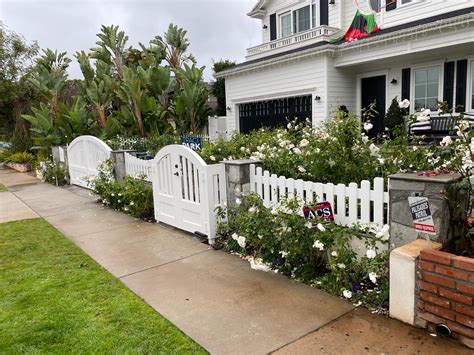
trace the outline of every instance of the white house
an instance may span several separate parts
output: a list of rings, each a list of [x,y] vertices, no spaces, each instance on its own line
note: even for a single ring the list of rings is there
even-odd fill
[[[246,61],[229,70],[218,74],[226,79],[227,119],[227,130],[246,132],[262,126],[272,126],[284,123],[286,118],[311,117],[314,124],[326,118],[340,106],[345,106],[352,112],[360,113],[362,108],[375,101],[380,115],[375,121],[375,130],[384,129],[383,116],[393,98],[408,99],[413,103],[411,110],[421,107],[435,107],[437,100],[447,101],[452,108],[461,111],[474,110],[474,0],[260,0],[247,15],[262,22],[262,45],[247,49]],[[349,28],[358,9],[364,14],[374,14],[380,31],[360,40],[336,44],[331,44],[330,40],[341,36]]]

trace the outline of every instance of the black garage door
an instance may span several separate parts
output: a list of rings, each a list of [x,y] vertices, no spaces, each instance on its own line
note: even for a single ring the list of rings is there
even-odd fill
[[[239,104],[239,112],[240,132],[245,133],[264,127],[272,128],[284,126],[290,121],[296,119],[303,121],[307,118],[312,118],[312,95],[307,96],[303,96],[264,101]]]

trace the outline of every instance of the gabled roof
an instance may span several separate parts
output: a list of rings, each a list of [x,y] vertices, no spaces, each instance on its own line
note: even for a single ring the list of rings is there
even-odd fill
[[[253,8],[247,15],[253,18],[260,19],[261,19],[266,15],[267,11],[266,12],[266,7],[270,1],[271,0],[259,0],[258,2]]]

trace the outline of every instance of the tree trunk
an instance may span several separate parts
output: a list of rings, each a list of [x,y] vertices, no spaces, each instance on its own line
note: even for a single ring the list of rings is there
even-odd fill
[[[132,114],[133,113],[135,121],[136,122],[139,133],[140,136],[144,138],[145,136],[146,138],[146,134],[145,132],[140,109],[137,103],[133,98],[131,101]]]
[[[106,125],[106,120],[105,109],[99,105],[96,105],[94,110],[96,115],[96,119],[99,127],[102,129],[104,129]]]

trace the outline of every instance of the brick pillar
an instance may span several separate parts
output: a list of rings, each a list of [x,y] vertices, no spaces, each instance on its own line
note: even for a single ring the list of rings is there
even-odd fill
[[[231,161],[224,161],[222,162],[225,166],[227,185],[227,205],[230,206],[235,204],[236,198],[240,197],[244,194],[248,194],[250,191],[250,164],[260,165],[262,162],[251,160],[233,160]]]
[[[457,174],[442,175],[431,177],[419,176],[416,174],[395,174],[390,177],[389,187],[390,205],[390,224],[391,244],[398,246],[404,245],[421,237],[426,237],[426,235],[421,236],[413,227],[413,220],[409,206],[408,197],[413,196],[428,197],[430,208],[432,214],[437,234],[430,236],[431,240],[444,244],[453,238],[453,231],[450,224],[450,209],[446,197],[446,191],[448,186],[462,180],[461,176]]]

